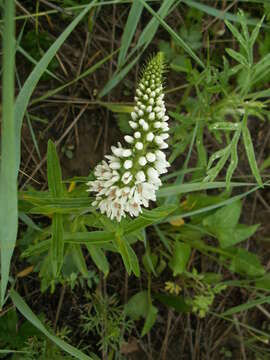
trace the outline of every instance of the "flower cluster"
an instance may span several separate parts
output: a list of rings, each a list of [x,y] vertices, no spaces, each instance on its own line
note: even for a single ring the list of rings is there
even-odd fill
[[[87,183],[89,187],[88,191],[95,193],[96,198],[92,205],[97,207],[111,219],[115,218],[119,221],[128,214],[137,217],[142,210],[142,206],[149,207],[149,200],[156,201],[156,191],[161,185],[160,175],[167,172],[169,164],[166,160],[165,152],[161,151],[168,147],[166,140],[169,136],[168,132],[169,128],[167,123],[169,119],[166,112],[163,89],[164,57],[162,53],[159,53],[150,60],[144,70],[136,92],[135,101],[136,105],[131,115],[130,126],[134,130],[133,136],[127,135],[124,138],[127,145],[123,147],[120,142],[115,146],[111,146],[112,154],[104,156],[107,161],[103,160],[94,170],[95,180]]]

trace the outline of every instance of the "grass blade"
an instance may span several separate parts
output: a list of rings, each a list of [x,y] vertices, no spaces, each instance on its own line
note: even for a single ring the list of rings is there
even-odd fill
[[[221,182],[207,182],[209,183],[201,182],[189,183],[176,185],[172,185],[161,187],[157,192],[157,196],[160,197],[166,197],[172,195],[177,195],[192,192],[199,191],[203,191],[213,189],[224,188],[228,185],[224,182],[220,181]],[[230,182],[230,187],[249,186],[250,186],[255,184],[253,183],[232,182],[231,184]]]
[[[139,39],[137,44],[127,57],[126,60],[128,60],[132,58],[134,54],[139,53],[130,63],[114,74],[110,80],[106,83],[104,87],[99,94],[99,98],[104,96],[121,81],[137,62],[142,54],[146,49],[152,40],[158,28],[159,24],[156,18],[152,18],[145,28],[142,32]],[[172,7],[176,0],[167,0],[162,3],[158,12],[159,17],[162,19],[166,17],[170,11]]]
[[[205,66],[198,56],[193,51],[188,44],[185,43],[182,39],[155,11],[143,0],[139,0],[144,6],[159,22],[172,37],[178,45],[184,49],[196,63],[197,62],[204,70]]]
[[[121,43],[121,46],[118,59],[118,69],[124,64],[126,55],[132,39],[138,24],[143,8],[142,4],[140,4],[138,0],[134,0],[132,4],[124,30]]]
[[[14,290],[12,289],[10,293],[11,298],[14,304],[20,313],[47,337],[58,346],[66,352],[80,360],[94,360],[74,347],[70,345],[61,339],[50,333],[41,322],[38,318],[32,311],[29,306],[25,303],[24,299]]]
[[[84,9],[71,23],[49,48],[41,59],[37,64],[27,79],[25,83],[16,100],[15,107],[15,131],[17,144],[17,157],[16,166],[18,172],[20,160],[20,135],[23,118],[28,104],[31,96],[37,84],[50,62],[53,58],[58,50],[73,30],[78,24],[86,14],[97,2],[97,0],[93,0],[90,4],[85,7]]]
[[[1,257],[1,308],[4,304],[4,298],[8,282],[10,263],[16,241],[18,224],[17,193],[16,149],[15,136],[14,109],[14,89],[15,67],[15,43],[14,36],[15,28],[13,19],[14,17],[14,0],[5,1],[4,16],[3,54],[3,83],[2,106],[1,156],[0,189],[0,235]]]
[[[219,10],[215,8],[202,3],[203,2],[191,0],[183,0],[184,3],[189,6],[195,8],[212,16],[221,19],[225,19],[230,21],[239,23],[240,22],[239,17],[229,12],[221,10]],[[261,21],[258,19],[247,19],[247,24],[252,25],[257,25],[258,21]]]
[[[9,270],[11,257],[15,246],[18,224],[17,193],[17,179],[20,161],[20,135],[23,118],[30,98],[39,80],[50,62],[63,43],[83,17],[98,0],[93,0],[72,22],[56,40],[37,64],[23,86],[16,100],[15,109],[13,104],[14,98],[14,72],[15,50],[14,27],[14,0],[5,1],[5,17],[3,50],[3,109],[2,132],[2,147],[1,151],[2,155],[0,181],[0,204],[4,204],[0,209],[0,230],[1,252],[1,273],[2,277],[1,286],[1,306],[3,306],[5,293],[8,281]]]

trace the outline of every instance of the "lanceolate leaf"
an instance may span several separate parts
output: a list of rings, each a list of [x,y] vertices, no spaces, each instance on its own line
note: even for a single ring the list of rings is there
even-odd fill
[[[258,169],[254,151],[254,149],[251,137],[249,130],[247,126],[247,119],[248,115],[246,113],[244,116],[242,130],[244,144],[250,167],[254,176],[256,179],[259,185],[262,186],[262,180]]]

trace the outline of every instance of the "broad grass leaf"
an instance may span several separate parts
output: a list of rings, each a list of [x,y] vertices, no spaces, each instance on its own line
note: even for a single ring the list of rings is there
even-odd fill
[[[172,257],[169,263],[169,265],[173,272],[173,276],[176,276],[181,274],[185,271],[190,257],[191,251],[191,247],[189,244],[183,243],[177,241],[175,244]]]
[[[76,348],[67,343],[49,332],[38,318],[32,311],[29,306],[28,306],[20,295],[13,289],[12,289],[10,293],[11,298],[18,311],[30,322],[38,329],[47,337],[58,346],[63,350],[73,356],[77,359],[82,360],[93,360],[93,359]]]

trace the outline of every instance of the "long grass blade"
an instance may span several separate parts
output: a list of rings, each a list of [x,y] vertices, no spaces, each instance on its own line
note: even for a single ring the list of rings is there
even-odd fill
[[[134,0],[130,9],[127,21],[124,30],[121,43],[121,48],[119,53],[118,62],[118,69],[124,64],[126,55],[131,42],[137,27],[143,8],[142,4],[137,0]]]
[[[10,263],[16,241],[18,222],[17,195],[17,182],[16,159],[15,127],[14,118],[14,90],[15,68],[15,42],[14,38],[15,28],[13,19],[15,9],[13,0],[5,1],[4,14],[3,56],[3,81],[2,108],[2,125],[1,148],[0,193],[0,235],[1,257],[1,308],[4,304],[5,294],[8,282]]]
[[[50,333],[41,322],[38,318],[32,311],[29,306],[25,303],[24,299],[14,290],[11,290],[10,295],[13,302],[16,307],[21,314],[39,330],[47,337],[58,346],[66,352],[80,360],[94,360],[74,347],[70,345],[61,339]]]
[[[89,4],[84,9],[71,23],[49,48],[41,59],[37,64],[27,79],[25,83],[16,100],[15,107],[15,131],[17,143],[17,157],[16,166],[18,172],[20,160],[20,135],[23,118],[28,104],[31,96],[37,84],[50,62],[53,58],[58,50],[73,30],[78,24],[90,9],[96,4],[98,0],[94,0]]]
[[[195,8],[212,16],[221,19],[225,19],[234,22],[240,22],[239,17],[227,11],[225,11],[219,10],[215,8],[202,3],[202,1],[187,0],[183,0],[184,3],[189,6]],[[247,19],[247,24],[252,25],[257,25],[257,24],[259,20],[257,19]],[[250,0],[246,1],[250,3]]]
[[[204,63],[200,60],[200,59],[194,52],[187,43],[185,43],[179,35],[162,19],[144,0],[139,0],[144,6],[159,22],[164,28],[172,37],[179,46],[182,47],[199,66],[204,69],[205,67]]]

